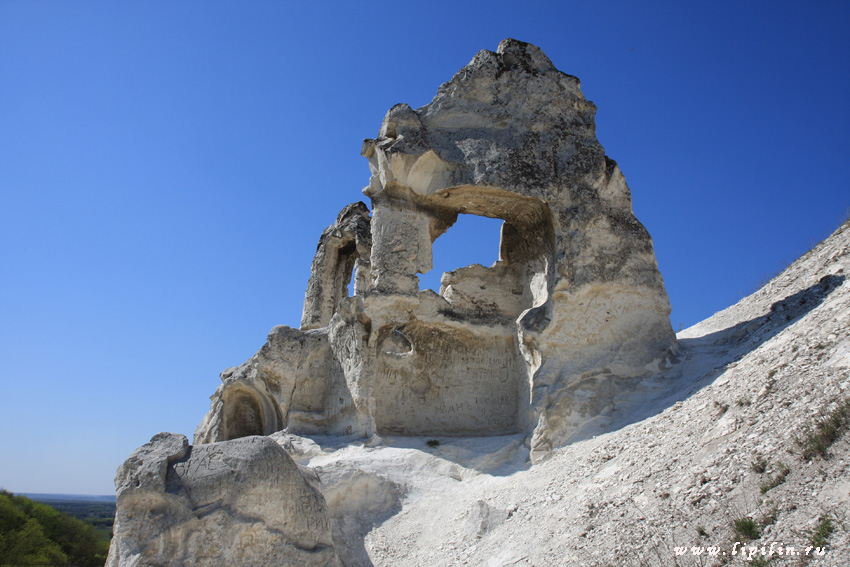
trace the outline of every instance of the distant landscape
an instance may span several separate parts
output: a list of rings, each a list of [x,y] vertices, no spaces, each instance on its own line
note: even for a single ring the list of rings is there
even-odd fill
[[[15,565],[56,565],[86,567],[99,567],[105,563],[111,537],[116,505],[114,496],[99,496],[56,494],[26,494],[16,495],[0,489],[0,567]]]
[[[112,530],[116,508],[116,495],[82,495],[26,493],[21,495],[34,501],[46,504],[59,511],[92,525],[95,529],[99,538],[108,542],[111,540]]]

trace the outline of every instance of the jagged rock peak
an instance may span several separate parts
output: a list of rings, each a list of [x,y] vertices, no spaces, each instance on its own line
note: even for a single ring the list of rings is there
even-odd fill
[[[557,70],[538,47],[506,39],[496,52],[483,51],[439,90],[432,102],[416,110],[402,103],[389,109],[377,138],[363,143],[372,176],[365,192],[372,206],[359,202],[346,206],[320,236],[305,297],[300,329],[277,326],[257,353],[241,366],[226,370],[189,450],[184,439],[165,437],[131,457],[119,479],[132,488],[137,465],[151,482],[119,498],[118,565],[129,567],[142,541],[157,543],[140,554],[155,557],[172,539],[216,537],[216,526],[225,523],[233,533],[248,530],[237,514],[246,510],[269,525],[285,524],[298,511],[276,505],[299,501],[269,490],[278,485],[312,505],[304,520],[317,526],[317,540],[306,541],[298,530],[279,542],[270,532],[261,534],[272,556],[292,546],[309,550],[314,565],[333,564],[337,556],[326,531],[329,513],[320,495],[268,436],[279,434],[372,438],[374,444],[389,436],[479,437],[522,434],[535,464],[592,427],[604,431],[615,408],[629,401],[637,389],[668,367],[677,347],[669,319],[670,307],[648,233],[633,215],[630,192],[616,163],[607,158],[594,133],[595,106],[582,96],[578,80]],[[432,270],[432,243],[453,226],[461,213],[500,219],[499,259],[490,266],[473,264],[442,275],[440,293],[421,289],[418,275]],[[168,507],[172,530],[164,529],[121,513],[149,503]],[[234,497],[239,502],[210,521],[194,522],[191,514]],[[212,458],[234,463],[218,470],[212,490],[200,465]],[[343,519],[339,542],[357,542],[361,529]],[[245,550],[233,541],[222,543],[215,558],[231,558]],[[482,506],[471,526],[476,535],[487,522],[488,509]],[[241,564],[261,565],[260,559],[241,555]],[[182,485],[187,498],[172,498]],[[341,508],[333,497],[334,517]]]
[[[455,79],[461,80],[475,71],[500,75],[508,71],[524,73],[535,77],[549,73],[553,73],[570,79],[578,86],[580,81],[575,77],[559,71],[541,49],[536,45],[509,38],[502,41],[495,52],[488,50],[482,50],[477,53],[467,66],[457,73],[453,79],[439,87],[438,93],[441,94],[450,88]]]
[[[370,160],[374,175],[365,193],[371,197],[393,182],[412,187],[415,192],[429,194],[446,187],[470,184],[494,186],[509,190],[539,191],[547,186],[570,183],[585,175],[602,175],[606,169],[604,151],[595,137],[595,105],[583,97],[578,79],[557,70],[537,46],[509,39],[502,42],[496,52],[484,50],[440,88],[431,103],[415,110],[405,104],[394,105],[385,116],[377,139],[364,141],[362,154]],[[420,162],[386,164],[384,158],[390,155],[423,156]],[[423,174],[430,184],[424,187],[406,182],[408,168]]]
[[[510,38],[501,41],[496,53],[501,56],[504,63],[508,68],[518,67],[533,74],[551,71],[557,71],[552,63],[539,47],[534,45]]]

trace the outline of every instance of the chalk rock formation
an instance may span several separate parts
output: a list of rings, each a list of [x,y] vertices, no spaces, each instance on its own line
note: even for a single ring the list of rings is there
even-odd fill
[[[611,411],[613,399],[641,378],[660,371],[675,354],[675,338],[669,322],[669,305],[649,235],[633,214],[629,189],[617,164],[606,156],[595,136],[595,106],[581,95],[578,79],[557,70],[538,47],[510,39],[502,42],[496,52],[481,51],[439,91],[431,103],[416,110],[400,103],[388,111],[376,139],[364,141],[362,152],[373,174],[364,192],[371,200],[372,216],[362,202],[347,206],[321,236],[305,300],[301,329],[275,327],[261,350],[243,366],[225,371],[209,412],[194,435],[196,444],[285,430],[296,434],[423,435],[479,436],[524,432],[529,434],[533,461],[545,456],[551,448],[568,442],[582,425]],[[443,275],[440,294],[419,290],[418,274],[432,269],[432,243],[455,223],[460,213],[502,219],[499,261],[488,267],[473,264]],[[354,272],[354,296],[346,291]]]
[[[268,437],[246,437],[238,440],[190,447],[185,436],[162,432],[133,453],[119,469],[115,481],[117,492],[117,514],[107,567],[176,565],[215,566],[224,565],[338,567],[340,563],[332,544],[329,514],[325,502],[316,485],[317,479],[308,479],[282,448]]]

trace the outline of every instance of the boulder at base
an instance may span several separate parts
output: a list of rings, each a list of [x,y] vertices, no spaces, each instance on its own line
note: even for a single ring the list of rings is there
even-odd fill
[[[134,452],[118,470],[115,481],[117,492],[117,514],[107,567],[131,567],[177,565],[212,566],[231,565],[313,567],[338,567],[340,563],[332,543],[329,517],[324,498],[279,445],[267,437],[251,436],[236,440],[191,447],[184,435],[160,433]]]

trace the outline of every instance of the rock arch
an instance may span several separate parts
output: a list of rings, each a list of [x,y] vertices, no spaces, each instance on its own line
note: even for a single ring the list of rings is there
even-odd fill
[[[326,229],[320,237],[313,263],[302,315],[301,328],[305,330],[327,326],[340,301],[348,296],[348,286],[353,275],[355,293],[362,291],[367,284],[369,278],[371,247],[370,221],[368,208],[362,201],[347,206],[340,212],[334,224]]]
[[[547,301],[549,288],[545,283],[551,280],[549,270],[555,263],[554,220],[547,204],[539,199],[527,197],[498,188],[488,187],[461,186],[438,191],[424,200],[430,208],[448,210],[453,222],[459,214],[470,214],[502,220],[498,261],[491,267],[477,266],[461,267],[447,274],[440,294],[450,302],[455,310],[464,310],[464,296],[470,299],[473,306],[483,307],[481,302],[491,304],[491,309],[515,319],[526,309],[541,305]]]

